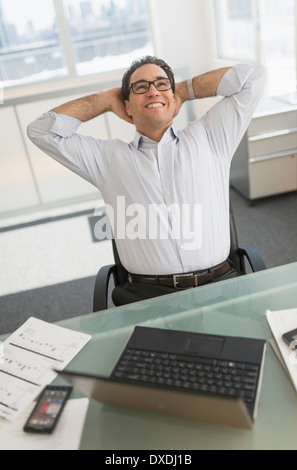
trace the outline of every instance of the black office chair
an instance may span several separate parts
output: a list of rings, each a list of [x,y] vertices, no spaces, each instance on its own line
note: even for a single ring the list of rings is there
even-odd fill
[[[108,303],[110,288],[110,282],[111,276],[113,276],[114,286],[122,285],[126,283],[128,275],[127,270],[122,265],[118,253],[114,239],[112,239],[113,252],[115,263],[107,266],[103,266],[98,272],[95,283],[93,301],[93,312],[104,310],[108,308]],[[247,274],[246,259],[248,262],[250,267],[253,272],[261,271],[266,269],[265,264],[260,254],[256,248],[251,246],[239,247],[234,215],[231,203],[230,204],[230,235],[231,241],[229,259],[237,270],[243,274]]]

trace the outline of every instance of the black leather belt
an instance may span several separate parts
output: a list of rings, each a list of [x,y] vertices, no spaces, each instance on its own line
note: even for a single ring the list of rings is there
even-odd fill
[[[228,260],[219,265],[209,269],[202,271],[197,271],[189,273],[184,273],[172,275],[164,275],[150,276],[134,274],[129,273],[129,279],[130,283],[139,283],[159,285],[168,287],[172,287],[178,289],[184,289],[193,287],[197,287],[208,283],[229,271],[231,267]]]

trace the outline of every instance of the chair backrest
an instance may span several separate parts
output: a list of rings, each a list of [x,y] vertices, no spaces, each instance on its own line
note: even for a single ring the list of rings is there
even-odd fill
[[[230,247],[229,258],[233,264],[235,269],[242,272],[245,272],[245,268],[243,264],[244,263],[243,259],[239,254],[238,250],[239,248],[238,237],[236,227],[234,214],[231,201],[229,203],[229,208],[230,230]]]
[[[114,239],[112,239],[112,242],[113,254],[116,267],[116,271],[114,277],[114,281],[116,285],[121,285],[125,284],[126,281],[128,276],[128,272],[123,266],[120,259],[117,249],[116,244]]]

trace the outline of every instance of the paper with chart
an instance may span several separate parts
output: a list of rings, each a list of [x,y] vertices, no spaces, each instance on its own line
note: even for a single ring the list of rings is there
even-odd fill
[[[90,340],[91,336],[83,333],[71,330],[31,317],[17,330],[5,340],[2,346],[3,353],[0,359],[0,416],[10,420],[15,419],[29,403],[33,401],[45,386],[53,381],[57,374],[52,369],[62,370]]]

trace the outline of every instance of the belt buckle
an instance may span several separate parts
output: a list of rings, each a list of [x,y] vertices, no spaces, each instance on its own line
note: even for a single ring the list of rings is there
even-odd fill
[[[194,276],[194,274],[192,273],[185,273],[187,274],[183,274],[173,275],[173,280],[174,288],[178,289],[178,282],[177,278],[182,278]],[[199,286],[198,285],[198,278],[195,274],[195,287]]]

